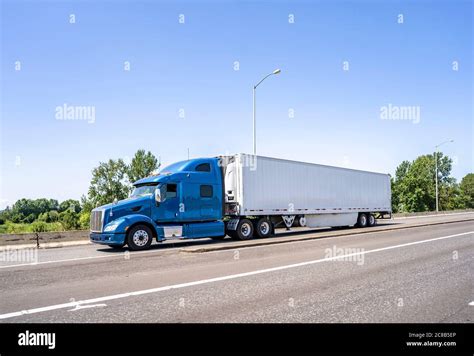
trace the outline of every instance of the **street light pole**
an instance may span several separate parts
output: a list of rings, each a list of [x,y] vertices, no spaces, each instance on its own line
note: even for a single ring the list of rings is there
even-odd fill
[[[439,210],[439,202],[438,183],[438,149],[442,144],[453,142],[454,140],[450,139],[452,140],[445,141],[435,146],[435,175],[436,203],[436,212],[440,211]]]
[[[253,154],[256,155],[256,88],[267,78],[272,75],[280,74],[281,70],[280,69],[276,69],[271,73],[267,75],[262,79],[255,85],[253,87]]]
[[[256,86],[254,86],[253,89],[253,155],[256,155]]]

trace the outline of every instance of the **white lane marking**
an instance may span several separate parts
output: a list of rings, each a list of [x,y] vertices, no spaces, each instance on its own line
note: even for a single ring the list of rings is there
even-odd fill
[[[75,311],[83,309],[93,308],[98,307],[104,307],[108,306],[104,303],[98,304],[80,305],[79,302],[74,309],[67,310],[70,311]]]
[[[468,304],[470,306],[474,306],[474,301],[473,301]]]
[[[73,307],[81,304],[99,303],[107,301],[148,294],[199,285],[240,278],[278,271],[299,267],[311,265],[318,263],[336,260],[343,258],[383,251],[430,242],[457,237],[473,234],[474,231],[462,233],[424,240],[391,246],[334,257],[320,259],[282,266],[265,269],[242,273],[207,279],[155,288],[119,294],[72,302],[25,310],[3,314],[0,314],[0,319],[6,319],[20,316]]]
[[[423,215],[417,216],[399,217],[394,217],[393,220],[408,219],[422,218],[429,217],[447,217],[457,215],[470,215],[474,214],[474,212],[462,212],[460,213],[441,214]]]

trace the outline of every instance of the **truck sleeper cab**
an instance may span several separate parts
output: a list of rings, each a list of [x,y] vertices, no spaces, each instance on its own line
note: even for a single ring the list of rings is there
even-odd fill
[[[246,240],[255,237],[263,238],[271,236],[278,227],[289,229],[293,226],[326,227],[356,226],[360,227],[375,226],[377,218],[391,217],[390,180],[388,175],[250,155],[238,155],[196,159],[175,163],[163,169],[157,174],[142,179],[134,183],[134,190],[129,198],[94,209],[91,214],[91,229],[90,238],[92,242],[118,248],[128,245],[131,250],[140,250],[149,248],[154,238],[159,242],[170,239],[193,239],[210,237],[219,241],[227,236],[237,240]]]

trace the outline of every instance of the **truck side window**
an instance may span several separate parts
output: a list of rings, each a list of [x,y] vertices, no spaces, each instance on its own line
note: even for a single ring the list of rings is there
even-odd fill
[[[200,197],[212,197],[213,195],[213,187],[210,185],[201,185],[200,188]]]
[[[177,195],[177,184],[167,184],[167,189],[166,198],[175,198]]]
[[[197,166],[195,170],[201,172],[210,172],[210,164],[208,163],[202,163]]]

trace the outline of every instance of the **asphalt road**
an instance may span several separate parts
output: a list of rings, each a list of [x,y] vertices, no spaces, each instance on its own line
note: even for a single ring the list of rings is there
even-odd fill
[[[472,323],[474,319],[474,221],[453,222],[457,219],[473,218],[473,214],[460,216],[419,218],[416,222],[434,222],[451,221],[450,223],[378,232],[335,236],[261,246],[246,247],[229,245],[229,250],[193,253],[194,246],[214,246],[214,242],[204,241],[189,243],[165,244],[145,252],[114,251],[105,247],[93,245],[40,250],[37,264],[9,260],[0,262],[0,322],[298,322],[451,322]],[[416,219],[397,219],[391,224],[412,224]],[[300,231],[289,236],[308,236],[308,231]],[[325,236],[324,230],[312,234]]]

